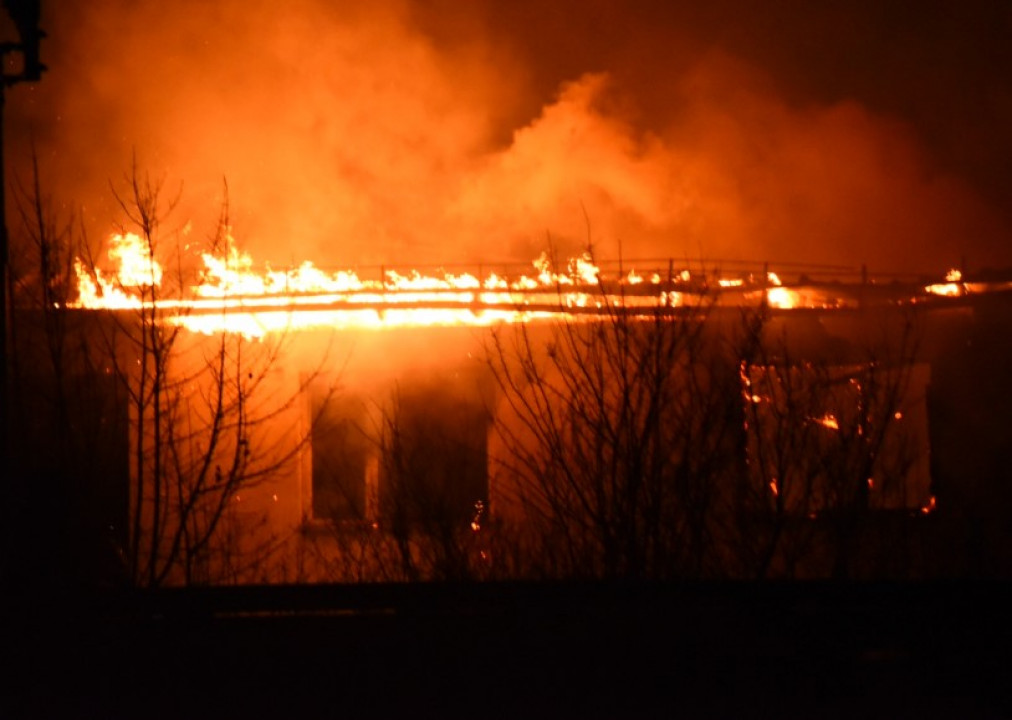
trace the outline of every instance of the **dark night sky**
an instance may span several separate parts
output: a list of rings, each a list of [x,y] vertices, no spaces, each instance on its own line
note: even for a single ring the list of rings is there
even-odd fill
[[[30,133],[36,140],[47,186],[66,207],[81,207],[94,242],[120,220],[108,186],[122,177],[135,150],[141,167],[185,191],[172,226],[202,238],[217,211],[223,175],[229,182],[236,237],[259,259],[282,263],[305,259],[330,264],[532,258],[550,233],[562,246],[576,248],[585,238],[584,207],[599,254],[637,256],[713,257],[860,264],[882,269],[942,271],[965,256],[972,267],[1012,265],[1012,5],[975,0],[947,3],[809,2],[557,2],[463,3],[441,0],[374,3],[268,2],[169,3],[101,0],[43,4],[43,59],[51,69],[40,84],[9,91],[6,117],[10,177],[23,177]]]

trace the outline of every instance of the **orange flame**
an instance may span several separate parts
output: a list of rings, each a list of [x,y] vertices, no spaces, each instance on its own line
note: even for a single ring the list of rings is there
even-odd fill
[[[813,418],[813,421],[822,426],[832,430],[840,430],[839,422],[833,413],[828,413],[820,418]]]
[[[963,295],[965,291],[965,287],[962,283],[962,272],[958,269],[953,268],[946,272],[944,283],[934,283],[925,287],[925,291],[931,294],[949,297],[955,297]]]
[[[784,309],[789,309],[797,307],[800,303],[798,293],[783,286],[781,281],[777,274],[773,272],[767,272],[767,278],[768,282],[771,286],[766,293],[766,300],[769,306],[773,308]]]
[[[601,271],[588,254],[568,260],[565,271],[555,271],[546,252],[533,262],[535,273],[509,280],[493,271],[481,279],[471,273],[423,275],[416,271],[385,270],[379,278],[364,279],[351,269],[328,273],[307,261],[293,269],[256,271],[250,256],[237,250],[231,240],[223,255],[201,253],[199,283],[190,288],[190,297],[161,297],[149,291],[160,287],[163,273],[144,240],[135,234],[113,235],[107,256],[118,269],[108,275],[77,260],[78,299],[73,307],[118,310],[141,308],[145,301],[163,312],[163,320],[200,333],[232,332],[259,338],[270,332],[318,327],[364,328],[453,325],[485,326],[505,322],[519,322],[552,315],[561,308],[601,307]],[[631,286],[657,287],[629,301],[645,306],[681,304],[681,294],[661,288],[661,276],[655,273],[648,279],[633,270],[620,281]]]
[[[137,289],[161,286],[162,278],[162,267],[154,258],[149,245],[135,233],[112,235],[107,255],[119,266],[115,278],[107,279],[97,267],[91,273],[80,259],[75,259],[75,271],[78,278],[79,304],[84,307],[103,307],[113,309],[139,308],[142,301]]]
[[[222,254],[203,253],[194,259],[200,268],[196,284],[174,295],[161,287],[163,271],[150,243],[132,232],[111,236],[108,257],[115,271],[104,271],[76,259],[78,298],[71,307],[114,310],[156,309],[161,320],[204,334],[231,332],[258,338],[270,333],[312,328],[374,328],[416,326],[484,326],[551,317],[561,312],[592,314],[620,301],[625,309],[692,306],[692,299],[708,292],[727,293],[741,303],[756,302],[762,296],[769,307],[778,309],[847,307],[848,300],[822,288],[787,288],[773,271],[757,277],[719,278],[712,284],[684,269],[676,272],[669,264],[665,280],[659,272],[621,271],[606,278],[589,253],[568,260],[562,270],[556,270],[547,252],[532,262],[533,271],[518,275],[445,272],[425,276],[416,270],[383,269],[370,278],[351,270],[327,271],[307,262],[288,270],[256,269],[250,256],[238,250],[230,236]],[[958,271],[950,271],[946,278],[952,282],[924,287],[925,292],[946,295],[967,292]]]

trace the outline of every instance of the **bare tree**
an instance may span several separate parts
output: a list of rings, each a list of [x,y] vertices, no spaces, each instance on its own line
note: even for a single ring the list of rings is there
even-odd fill
[[[20,518],[35,518],[28,527],[17,530],[17,546],[33,548],[32,572],[76,583],[108,583],[116,580],[112,559],[116,535],[123,530],[113,499],[119,474],[116,461],[121,420],[116,414],[116,388],[103,373],[103,362],[89,338],[89,321],[67,310],[73,291],[73,258],[87,243],[73,211],[60,212],[56,202],[44,193],[40,169],[33,151],[31,178],[16,183],[14,197],[19,221],[11,250],[12,312],[8,326],[11,334],[12,411],[19,420],[10,427],[17,441],[10,443],[10,465],[4,470],[14,477],[8,501],[15,510],[11,525],[19,527]],[[43,526],[37,519],[46,516],[44,536],[30,540]]]
[[[133,231],[144,255],[130,280],[120,280],[118,289],[136,301],[132,312],[111,312],[113,331],[103,338],[115,371],[127,390],[130,417],[131,475],[129,532],[125,555],[129,576],[136,584],[152,586],[168,583],[226,582],[257,576],[280,539],[254,530],[265,527],[264,515],[242,510],[242,494],[285,472],[306,440],[277,432],[276,426],[295,407],[299,392],[285,396],[275,381],[284,340],[251,342],[234,332],[219,332],[209,338],[185,332],[170,319],[181,312],[178,307],[166,309],[162,300],[181,297],[197,279],[184,262],[177,238],[162,229],[175,201],[163,201],[163,184],[139,172],[135,166],[127,177],[126,191],[115,195],[129,223],[121,232]],[[227,185],[226,196],[216,228],[206,244],[210,254],[227,255],[230,249]],[[161,259],[172,257],[171,272],[162,273]],[[221,323],[227,328],[228,312],[223,303]]]
[[[845,344],[823,336],[806,345],[788,334],[765,306],[729,312],[713,307],[705,298],[690,306],[632,304],[619,287],[595,296],[599,315],[567,315],[552,324],[494,330],[486,355],[503,397],[494,424],[500,447],[494,467],[498,516],[509,516],[502,505],[514,506],[504,532],[526,557],[528,573],[553,577],[794,577],[800,574],[844,577],[869,571],[869,552],[885,553],[887,543],[873,532],[893,510],[908,517],[912,507],[903,496],[919,452],[909,424],[898,422],[908,410],[908,391],[917,348],[914,318],[903,310],[879,314],[884,323],[876,337],[870,317],[860,319],[866,335]]]
[[[522,325],[493,332],[486,356],[503,398],[494,426],[502,450],[495,465],[496,487],[520,513],[519,528],[536,574],[558,577],[655,578],[721,575],[720,535],[726,488],[738,471],[741,420],[734,364],[726,339],[710,325],[712,304],[705,296],[689,306],[674,306],[666,293],[651,307],[633,304],[621,293],[616,297],[602,291],[594,298],[600,305],[600,315],[592,317],[569,316],[543,327]]]
[[[740,367],[747,432],[748,476],[738,499],[742,560],[756,577],[811,575],[847,576],[856,572],[872,509],[904,506],[907,477],[920,451],[898,421],[903,417],[917,345],[913,318],[905,313],[882,336],[851,347],[845,356],[828,357],[797,349],[783,327],[756,322],[748,328]]]

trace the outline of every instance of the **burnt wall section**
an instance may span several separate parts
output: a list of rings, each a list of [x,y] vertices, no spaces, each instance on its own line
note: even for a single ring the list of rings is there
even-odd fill
[[[1012,362],[1012,293],[998,292],[966,298],[946,306],[884,308],[852,313],[822,313],[808,317],[785,314],[782,319],[798,355],[855,361],[867,356],[868,350],[897,337],[905,322],[913,329],[915,367],[927,369],[927,382],[917,381],[923,387],[923,406],[926,417],[929,470],[918,472],[929,475],[931,502],[924,512],[909,516],[883,512],[872,516],[874,545],[904,562],[886,564],[883,577],[1009,577],[1012,566],[1012,466],[1009,451],[1012,431],[1012,383],[1008,380]],[[925,372],[918,369],[916,375],[924,378]]]
[[[932,533],[939,574],[944,576],[1009,577],[1012,572],[1012,383],[1012,295],[1004,294],[975,299],[968,314],[933,314],[929,321],[937,339],[930,351],[933,373],[929,410],[931,421],[932,472],[938,506]]]
[[[1010,298],[997,296],[943,306],[900,305],[863,310],[773,312],[765,328],[770,356],[760,359],[818,380],[821,372],[832,388],[824,406],[800,419],[825,441],[809,460],[823,474],[846,470],[843,460],[862,459],[861,422],[855,419],[871,400],[883,404],[889,426],[880,446],[866,451],[877,470],[857,477],[853,501],[827,500],[795,508],[789,493],[775,501],[783,487],[764,482],[741,489],[762,506],[784,507],[773,519],[781,523],[780,537],[810,549],[791,572],[782,572],[780,560],[769,565],[771,576],[826,577],[836,565],[842,578],[909,578],[1008,575],[1011,542],[1006,448],[1012,392],[1004,376],[1012,360]],[[490,493],[488,470],[500,452],[490,427],[498,402],[478,355],[465,362],[463,353],[440,353],[459,332],[441,328],[429,330],[430,344],[384,367],[382,379],[362,384],[351,362],[346,393],[336,395],[313,435],[313,518],[338,522],[364,519],[390,539],[435,538],[443,549],[462,545],[453,534],[465,531],[480,507],[495,520],[506,519],[511,507],[498,480]],[[719,346],[733,351],[742,313],[738,309],[712,315]],[[420,332],[378,334],[365,348],[363,367],[376,367],[371,355],[421,336]],[[754,545],[762,538],[738,523],[743,545]],[[417,562],[416,545],[402,556],[405,566]],[[830,440],[848,430],[852,444]],[[729,454],[745,441],[738,436],[729,443]],[[539,340],[547,325],[529,329]],[[464,566],[446,555],[446,568]],[[480,341],[473,334],[466,345],[476,349]],[[757,523],[753,503],[749,522]]]

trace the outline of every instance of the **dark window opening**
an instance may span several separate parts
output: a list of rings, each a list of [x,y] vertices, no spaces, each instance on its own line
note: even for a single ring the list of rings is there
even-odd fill
[[[488,415],[479,398],[457,391],[450,382],[418,383],[401,389],[385,430],[383,459],[381,464],[380,505],[385,521],[397,529],[407,523],[455,527],[471,522],[479,503],[488,506],[487,450]]]
[[[315,420],[311,431],[312,457],[312,513],[314,518],[338,521],[364,520],[368,518],[367,489],[367,469],[374,446],[365,431],[367,414],[364,402],[356,397],[337,396],[325,399],[314,398],[312,416]]]

